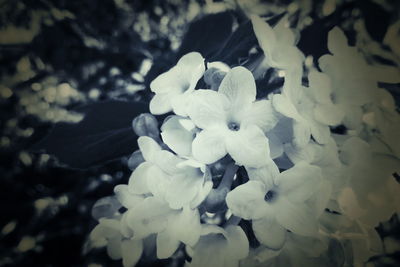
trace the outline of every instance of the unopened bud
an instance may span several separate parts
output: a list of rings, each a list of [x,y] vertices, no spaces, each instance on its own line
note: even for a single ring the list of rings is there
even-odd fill
[[[121,203],[117,200],[115,196],[109,196],[100,199],[96,202],[92,208],[92,216],[93,218],[98,220],[101,218],[112,218],[117,211],[122,207]]]
[[[137,166],[144,162],[144,159],[140,150],[135,150],[137,151],[133,152],[128,161],[128,166],[131,171],[135,170]]]
[[[152,138],[156,140],[159,139],[159,135],[160,133],[158,127],[158,122],[157,120],[152,114],[148,113],[143,113],[138,116],[132,121],[132,126],[135,133],[139,136],[147,136]]]
[[[207,64],[208,68],[205,72],[204,75],[204,81],[210,86],[212,90],[216,90],[218,89],[220,84],[227,73],[230,69],[229,66],[224,63],[220,62],[212,62]]]

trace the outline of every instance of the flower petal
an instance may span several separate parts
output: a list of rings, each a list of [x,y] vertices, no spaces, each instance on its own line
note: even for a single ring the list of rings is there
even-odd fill
[[[167,188],[169,184],[172,177],[165,172],[160,168],[157,166],[153,165],[153,166],[149,168],[146,179],[148,188],[152,195],[161,198],[159,199],[164,199],[166,194],[167,194]]]
[[[196,198],[194,198],[190,204],[190,208],[195,208],[199,206],[207,197],[212,189],[213,185],[212,181],[208,181],[207,180],[201,188],[201,189],[196,196]]]
[[[216,125],[226,125],[226,110],[229,104],[229,103],[225,96],[214,91],[210,90],[196,90],[191,96],[190,104],[187,110],[189,116],[198,127],[204,129],[212,127]]]
[[[258,16],[254,15],[251,16],[251,20],[253,27],[253,29],[259,44],[262,49],[267,57],[271,57],[274,50],[277,44],[277,39],[274,30],[263,20]]]
[[[282,142],[281,138],[276,135],[273,131],[271,131],[266,134],[266,135],[269,141],[270,155],[272,160],[273,159],[280,157],[283,154],[284,150],[283,142]]]
[[[244,128],[242,128],[238,131],[229,131],[227,136],[225,140],[226,144],[226,148],[228,152],[235,161],[237,165],[243,165],[247,167],[258,167],[262,166],[270,159],[268,139],[264,134],[261,129],[254,125]]]
[[[252,226],[255,235],[258,241],[264,245],[271,249],[279,250],[284,244],[286,237],[286,230],[281,225],[277,223],[275,219],[269,218],[265,218],[261,219],[252,221]]]
[[[197,209],[190,209],[189,207],[185,206],[182,211],[173,216],[168,225],[166,231],[170,232],[170,235],[181,241],[185,244],[193,247],[198,241],[200,237],[201,231],[200,215]],[[190,230],[188,232],[188,226],[190,226]]]
[[[143,200],[143,197],[141,195],[131,194],[133,193],[129,192],[128,185],[120,184],[121,185],[117,185],[114,189],[114,192],[118,200],[124,207],[128,208],[132,208],[138,204]]]
[[[157,243],[157,258],[160,259],[165,259],[171,257],[174,252],[178,249],[180,242],[175,238],[177,237],[172,236],[168,231],[164,230],[164,231],[157,234],[156,245]]]
[[[181,75],[186,77],[189,81],[190,86],[188,90],[193,90],[195,87],[199,79],[203,76],[205,69],[204,59],[199,52],[192,52],[185,55],[178,61],[177,66],[183,71]]]
[[[211,130],[204,130],[197,134],[192,144],[192,152],[194,157],[201,162],[206,164],[210,164],[220,159],[226,155],[226,150],[224,138],[222,131],[216,130],[215,131]]]
[[[230,225],[225,228],[227,241],[228,241],[228,247],[227,249],[229,254],[228,258],[235,259],[243,259],[247,257],[249,253],[249,242],[247,237],[241,227],[232,225]]]
[[[194,252],[192,258],[192,260],[188,266],[193,267],[202,267],[206,266],[215,267],[225,266],[224,264],[226,256],[226,240],[223,236],[214,234],[210,234],[202,237],[201,238],[194,248]]]
[[[160,150],[161,152],[161,148],[157,142],[153,139],[149,137],[145,136],[142,136],[138,138],[138,145],[139,147],[143,157],[146,161],[153,162],[155,161],[155,156]]]
[[[155,95],[154,95],[150,102],[149,108],[151,113],[155,115],[158,115],[167,113],[173,110],[170,102],[170,95],[168,94],[157,94]]]
[[[281,192],[291,201],[296,202],[303,202],[311,197],[311,196],[315,191],[322,179],[321,169],[317,167],[304,162],[300,162],[293,167],[281,173],[275,180],[276,185],[280,188]]]
[[[264,166],[257,168],[246,168],[246,170],[248,174],[250,180],[256,180],[261,181],[268,187],[272,187],[276,178],[279,174],[279,170],[278,168],[273,160],[269,160]]]
[[[178,93],[182,93],[188,90],[194,89],[198,81],[203,74],[205,69],[204,62],[204,58],[197,52],[192,52],[182,56],[175,66],[168,71],[160,75],[155,79],[154,79],[150,85],[151,90],[157,94],[174,92]]]
[[[323,124],[333,126],[339,125],[344,116],[344,113],[339,107],[332,104],[317,104],[314,109],[313,113],[315,120]]]
[[[280,224],[287,229],[297,234],[307,236],[311,236],[316,234],[318,227],[316,217],[305,204],[299,203],[293,204],[283,196],[282,196],[276,200],[279,201],[279,212],[276,213],[276,218],[279,224]]]
[[[181,208],[185,205],[190,203],[196,196],[199,191],[200,191],[203,184],[203,177],[202,173],[197,174],[195,170],[194,168],[187,168],[190,169],[194,169],[193,171],[189,170],[188,169],[188,173],[183,174],[172,177],[171,181],[165,190],[166,192],[166,199],[172,209],[177,209]],[[198,168],[197,171],[201,172]]]
[[[114,260],[118,260],[122,258],[121,243],[121,239],[119,238],[115,239],[115,238],[108,240],[107,249],[107,253],[110,258]]]
[[[310,131],[315,140],[320,144],[326,144],[329,142],[331,134],[330,132],[330,128],[326,125],[321,124],[317,122],[314,121],[309,123]]]
[[[123,240],[121,246],[122,252],[123,266],[126,267],[132,267],[136,265],[136,264],[139,260],[142,254],[143,250],[143,241],[141,240],[134,240],[130,239],[132,240]]]
[[[218,90],[218,92],[225,95],[230,101],[234,107],[240,107],[244,104],[249,104],[255,101],[256,97],[256,86],[254,78],[251,72],[247,69],[243,67],[239,66],[234,68],[229,71],[222,81]]]
[[[296,146],[303,147],[309,143],[311,136],[311,130],[309,125],[308,122],[303,119],[299,121],[294,120],[293,123],[293,141]]]
[[[226,201],[227,205],[234,215],[241,217],[245,219],[258,219],[264,217],[268,213],[268,209],[267,205],[264,200],[264,196],[266,192],[265,187],[263,183],[259,181],[249,181],[237,187],[233,190],[227,194]]]
[[[192,132],[185,129],[180,122],[182,120],[188,120],[178,116],[171,116],[165,120],[161,128],[161,135],[163,142],[177,154],[183,156],[190,156],[191,152],[192,143],[194,138],[194,134]]]
[[[128,185],[128,189],[131,193],[140,195],[141,194],[145,194],[150,193],[150,190],[147,183],[148,183],[149,171],[154,165],[153,164],[148,162],[145,162],[141,164],[134,170],[129,179]]]
[[[289,118],[292,118],[297,120],[301,120],[301,118],[296,108],[287,96],[282,94],[274,94],[272,99],[272,103],[275,110],[280,113]]]
[[[184,160],[178,157],[174,154],[166,150],[163,150],[156,154],[155,160],[155,164],[161,168],[166,173],[171,175],[181,171],[177,165],[184,161]]]
[[[347,43],[347,39],[344,33],[340,28],[336,26],[328,33],[328,48],[331,53],[334,54],[338,53],[339,54],[343,53],[344,49],[346,49],[348,45]]]
[[[249,125],[255,125],[262,129],[265,133],[273,128],[274,128],[278,121],[275,111],[272,107],[272,102],[269,100],[260,100],[255,102],[251,104],[250,108],[244,112],[243,116],[241,116],[242,126],[245,127]]]
[[[319,103],[326,104],[332,103],[331,100],[331,82],[329,76],[324,73],[319,72],[315,70],[311,70],[308,75],[309,84],[309,88],[315,101]]]
[[[164,230],[168,224],[168,220],[172,212],[169,208],[167,203],[160,200],[155,197],[148,197],[139,205],[127,211],[127,219],[126,221],[133,231],[135,239],[142,239],[154,233],[158,233]]]
[[[172,108],[175,114],[179,115],[180,116],[187,116],[187,108],[188,108],[191,95],[192,91],[187,91],[185,93],[173,96],[170,101],[171,103]]]

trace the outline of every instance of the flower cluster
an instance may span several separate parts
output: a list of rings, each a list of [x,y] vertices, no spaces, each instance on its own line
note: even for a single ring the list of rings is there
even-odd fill
[[[273,28],[261,18],[253,15],[251,22],[264,58],[257,71],[271,69],[282,74],[284,80],[283,87],[260,99],[253,72],[242,66],[228,66],[222,62],[206,62],[200,53],[192,52],[183,56],[173,68],[157,77],[149,86],[155,94],[150,103],[151,114],[144,114],[135,119],[133,124],[140,150],[132,154],[129,164],[133,171],[128,183],[114,187],[115,196],[99,201],[92,210],[99,222],[90,235],[93,246],[107,246],[108,253],[112,259],[123,259],[124,266],[134,266],[140,259],[151,257],[153,250],[158,259],[175,257],[184,251],[186,266],[318,266],[347,264],[358,266],[382,251],[382,242],[374,227],[400,210],[400,187],[393,174],[400,173],[400,148],[396,139],[400,133],[400,119],[393,98],[385,89],[379,88],[378,82],[391,82],[373,73],[381,73],[380,66],[369,65],[355,47],[348,46],[344,33],[337,27],[329,32],[328,47],[331,54],[320,57],[318,67],[304,68],[305,55],[296,47],[296,39],[284,16]],[[154,115],[172,113],[164,121],[159,131]]]

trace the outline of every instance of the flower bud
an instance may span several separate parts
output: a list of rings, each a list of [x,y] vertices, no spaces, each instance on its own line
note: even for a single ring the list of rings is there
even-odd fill
[[[224,63],[220,62],[210,62],[212,63],[208,63],[208,69],[205,71],[204,76],[204,81],[210,86],[212,90],[217,90],[220,84],[227,73],[230,69],[229,66]]]
[[[226,72],[221,71],[215,68],[210,68],[205,72],[204,77],[205,82],[210,86],[212,90],[217,90],[219,86],[226,74]]]
[[[156,140],[159,139],[159,135],[160,133],[158,127],[158,122],[157,120],[152,114],[148,113],[143,113],[138,116],[132,121],[132,126],[135,133],[139,136],[148,136]]]
[[[128,166],[131,171],[135,170],[137,166],[144,162],[144,159],[140,150],[137,150],[133,152],[128,161]]]
[[[110,196],[99,199],[92,208],[92,217],[97,220],[104,217],[108,218],[112,218],[114,215],[122,206],[116,198],[115,196]]]

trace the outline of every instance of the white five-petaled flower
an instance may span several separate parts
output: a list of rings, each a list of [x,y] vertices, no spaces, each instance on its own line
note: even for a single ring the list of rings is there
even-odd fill
[[[204,59],[199,52],[192,52],[185,55],[179,60],[177,64],[168,71],[160,75],[155,79],[154,79],[150,85],[151,89],[155,94],[150,103],[150,112],[157,115],[160,114],[164,114],[173,110],[178,115],[186,116],[187,95],[188,96],[195,88],[198,81],[202,76],[205,70]]]
[[[330,129],[328,125],[333,124],[328,122],[321,123],[320,114],[316,117],[314,108],[318,107],[313,99],[307,94],[307,90],[312,91],[313,88],[304,88],[296,78],[290,77],[286,77],[282,93],[273,95],[272,99],[273,107],[280,113],[293,120],[293,143],[297,146],[302,147],[308,144],[312,135],[318,143],[325,144],[329,141],[330,135]],[[338,122],[338,119],[334,117],[334,122]],[[314,77],[310,80],[314,82]]]
[[[371,227],[376,227],[382,221],[388,220],[393,214],[399,211],[400,195],[400,186],[392,174],[400,171],[400,162],[397,158],[378,153],[373,153],[369,144],[358,137],[351,137],[345,141],[341,147],[340,159],[344,163],[345,169],[345,173],[348,177],[347,186],[340,192],[337,200],[343,214],[347,216],[352,220],[356,219]]]
[[[99,220],[99,224],[94,228],[90,234],[90,238],[92,242],[95,247],[107,246],[107,252],[110,257],[115,260],[122,259],[123,267],[132,267],[136,265],[140,258],[142,254],[143,250],[143,241],[140,239],[133,239],[131,235],[125,234],[123,230],[124,226],[120,218],[103,218]]]
[[[166,201],[154,196],[150,196],[146,198],[138,205],[124,213],[123,221],[133,230],[133,239],[142,239],[152,234],[157,234],[157,258],[168,258],[178,249],[180,242],[182,242],[187,245],[194,246],[199,239],[201,231],[200,217],[197,209],[191,209],[190,207],[186,206],[180,209],[171,209]],[[188,226],[190,226],[190,231],[188,231]]]
[[[240,260],[248,256],[249,246],[247,238],[241,227],[234,225],[230,225],[225,228],[223,228],[213,225],[204,225],[202,229],[202,234],[198,243],[194,246],[191,255],[192,259],[191,263],[188,263],[184,266],[191,267],[201,267],[205,266],[214,267],[227,267],[238,266]]]
[[[130,192],[137,194],[151,194],[165,200],[171,208],[176,209],[182,208],[183,206],[188,205],[192,208],[196,207],[205,199],[212,188],[212,183],[209,171],[205,166],[199,166],[188,161],[180,158],[168,151],[162,149],[153,139],[143,136],[137,140],[145,161],[137,167],[130,177],[128,187]]]
[[[295,45],[296,41],[296,36],[288,26],[288,21],[286,16],[279,21],[277,25],[273,28],[271,26],[258,16],[252,14],[251,19],[254,31],[260,46],[264,52],[265,56],[265,62],[271,67],[285,70],[289,73],[293,73],[295,69],[298,73],[302,67],[302,63],[304,56],[300,50]]]
[[[188,115],[197,127],[203,130],[196,135],[192,145],[192,152],[194,157],[201,162],[206,164],[210,164],[222,158],[228,153],[235,160],[236,164],[254,167],[262,165],[269,156],[269,151],[268,140],[264,133],[274,127],[277,123],[277,119],[271,106],[270,101],[266,100],[256,101],[256,87],[254,79],[250,71],[243,67],[235,67],[225,76],[217,92],[210,90],[197,90],[192,94],[190,104],[188,108]]]
[[[250,220],[251,219],[253,223],[253,228],[256,236],[259,241],[268,247],[276,249],[281,247],[285,241],[286,229],[298,234],[307,236],[314,235],[317,230],[317,220],[314,208],[310,206],[307,202],[314,194],[322,180],[321,171],[318,167],[312,166],[304,162],[300,162],[290,169],[281,173],[271,172],[264,175],[257,175],[257,177],[250,177],[250,181],[237,187],[228,194],[226,200],[228,206],[234,215]]]
[[[161,128],[161,136],[164,143],[173,151],[178,155],[182,157],[190,157],[192,154],[192,143],[194,138],[197,131],[196,127],[190,119],[184,117],[178,116],[173,115],[166,118]]]

